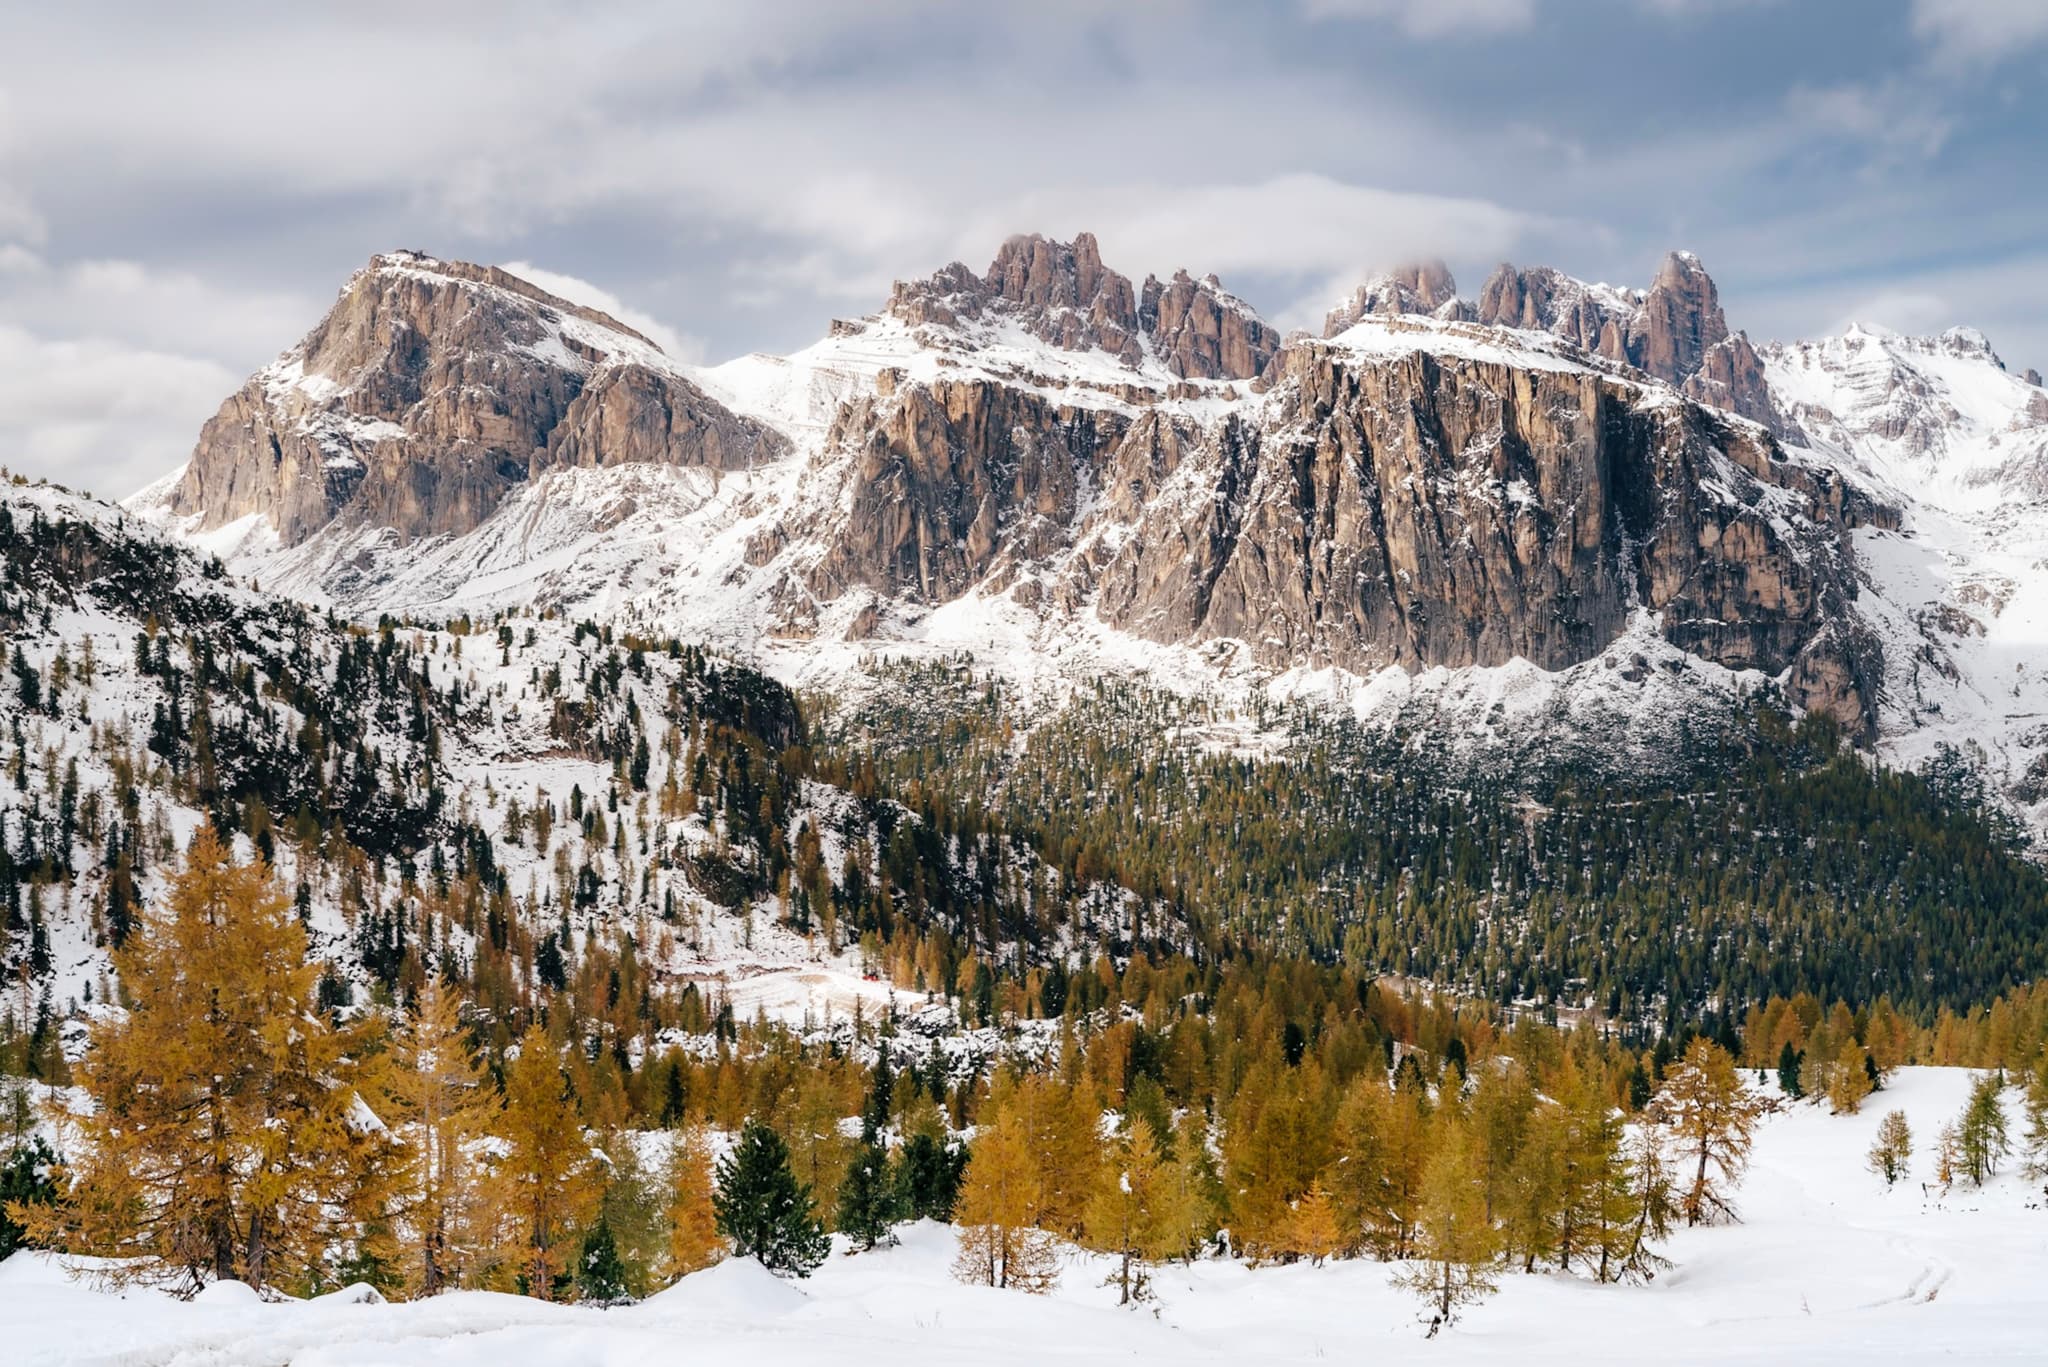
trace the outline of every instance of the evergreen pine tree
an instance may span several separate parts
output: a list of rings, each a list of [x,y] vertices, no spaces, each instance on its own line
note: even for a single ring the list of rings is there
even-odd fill
[[[57,1165],[56,1156],[38,1135],[28,1142],[15,1147],[0,1167],[0,1262],[26,1243],[26,1231],[21,1221],[28,1207],[53,1205],[57,1196],[57,1187],[52,1175]]]
[[[668,1064],[665,1075],[663,1104],[659,1122],[663,1128],[673,1129],[683,1124],[686,1118],[686,1100],[681,1061],[672,1058]]]
[[[608,1221],[601,1217],[584,1236],[576,1271],[576,1281],[579,1299],[603,1305],[620,1304],[630,1299],[627,1283],[628,1270],[620,1254],[614,1234]]]
[[[757,1122],[747,1123],[734,1150],[718,1162],[713,1202],[719,1232],[731,1241],[734,1256],[754,1256],[769,1270],[805,1277],[823,1261],[829,1250],[829,1241],[814,1211],[810,1187],[800,1183],[791,1167],[788,1148],[774,1130]]]
[[[903,1218],[951,1222],[967,1157],[966,1149],[945,1142],[925,1130],[910,1134],[896,1159]]]
[[[887,1154],[878,1138],[869,1137],[855,1151],[840,1187],[836,1226],[859,1250],[867,1250],[893,1238],[892,1229],[901,1209],[899,1186],[890,1170]]]
[[[1786,1095],[1795,1099],[1802,1097],[1801,1072],[1804,1057],[1789,1038],[1782,1045],[1777,1066],[1777,1075],[1781,1089]]]

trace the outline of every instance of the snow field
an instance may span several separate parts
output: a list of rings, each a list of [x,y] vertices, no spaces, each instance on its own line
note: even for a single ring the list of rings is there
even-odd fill
[[[596,1311],[471,1291],[407,1305],[360,1304],[344,1294],[304,1303],[260,1304],[238,1288],[219,1288],[188,1304],[139,1288],[115,1295],[72,1280],[48,1255],[22,1254],[0,1265],[0,1322],[9,1326],[8,1361],[27,1367],[278,1364],[300,1367],[618,1367],[646,1363],[844,1364],[973,1363],[996,1367],[1073,1363],[1536,1362],[1833,1363],[2023,1362],[2048,1360],[2048,1314],[2040,1290],[2048,1271],[2048,1208],[2011,1159],[1984,1188],[1922,1189],[1934,1133],[1961,1110],[1972,1076],[1962,1069],[1905,1069],[1855,1117],[1800,1103],[1764,1120],[1740,1202],[1744,1224],[1679,1232],[1665,1249],[1676,1265],[1648,1287],[1605,1286],[1553,1273],[1502,1272],[1500,1293],[1432,1342],[1424,1339],[1414,1300],[1390,1285],[1391,1266],[1362,1260],[1261,1268],[1215,1259],[1159,1271],[1155,1305],[1123,1311],[1103,1283],[1108,1260],[1070,1252],[1057,1291],[1045,1298],[959,1285],[951,1279],[952,1231],[929,1223],[905,1228],[899,1248],[834,1258],[806,1282],[782,1282],[750,1262],[726,1262],[632,1307]],[[1888,1192],[1863,1163],[1879,1120],[1893,1107],[1907,1111],[1916,1142],[1912,1178]],[[2007,1111],[2018,1136],[2017,1092],[2007,1092]]]

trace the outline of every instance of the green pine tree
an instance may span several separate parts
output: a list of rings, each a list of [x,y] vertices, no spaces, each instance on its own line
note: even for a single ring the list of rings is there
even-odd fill
[[[960,1146],[945,1144],[929,1133],[916,1132],[905,1142],[898,1157],[897,1176],[903,1218],[951,1221],[967,1154]]]
[[[887,1153],[878,1139],[870,1138],[855,1151],[840,1187],[836,1228],[863,1251],[892,1239],[892,1229],[901,1208],[900,1194],[889,1168]]]
[[[631,1298],[627,1284],[628,1270],[621,1256],[609,1222],[601,1218],[585,1236],[575,1278],[581,1300],[603,1304],[615,1304]]]
[[[755,1121],[746,1124],[736,1148],[717,1164],[717,1186],[713,1201],[719,1232],[732,1242],[734,1256],[753,1256],[772,1271],[806,1276],[826,1258],[830,1243],[816,1214],[810,1188],[798,1181],[791,1167],[786,1143],[772,1129]]]

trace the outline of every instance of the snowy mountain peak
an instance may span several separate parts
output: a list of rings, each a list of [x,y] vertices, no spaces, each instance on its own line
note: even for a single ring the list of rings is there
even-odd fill
[[[492,513],[507,491],[546,466],[648,461],[742,469],[780,450],[781,436],[718,405],[653,342],[605,313],[566,301],[503,269],[398,252],[377,256],[348,280],[333,307],[305,337],[230,397],[203,430],[191,461],[161,507],[198,531],[214,532],[237,525],[294,546],[346,513],[408,539],[469,531]]]
[[[1982,332],[1958,326],[1935,336],[1910,336],[1858,324],[1836,337],[1807,342],[1770,344],[1762,353],[1770,388],[1788,417],[1814,443],[1840,450],[1868,477],[1893,490],[1910,492],[1915,500],[1952,512],[1985,512],[2015,498],[2037,499],[2048,495],[2048,396],[2022,378],[2010,375]]]
[[[1333,338],[1365,317],[1425,314],[1455,318],[1469,315],[1470,310],[1458,299],[1456,283],[1447,265],[1439,259],[1405,265],[1368,278],[1326,315],[1323,336]]]

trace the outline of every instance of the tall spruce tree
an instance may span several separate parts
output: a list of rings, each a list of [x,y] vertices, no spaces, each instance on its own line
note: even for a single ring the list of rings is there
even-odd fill
[[[735,1148],[718,1163],[714,1204],[719,1232],[731,1241],[734,1256],[754,1256],[769,1270],[805,1277],[824,1260],[830,1243],[816,1214],[810,1188],[799,1182],[791,1166],[787,1147],[775,1130],[757,1122],[747,1123]]]
[[[884,1148],[878,1137],[868,1137],[856,1149],[840,1186],[836,1226],[859,1250],[867,1250],[893,1238],[892,1231],[901,1209],[901,1195]]]
[[[952,1218],[962,1176],[967,1160],[967,1152],[963,1147],[943,1140],[928,1131],[921,1130],[911,1134],[905,1141],[897,1158],[897,1176],[904,1218],[949,1222]]]

